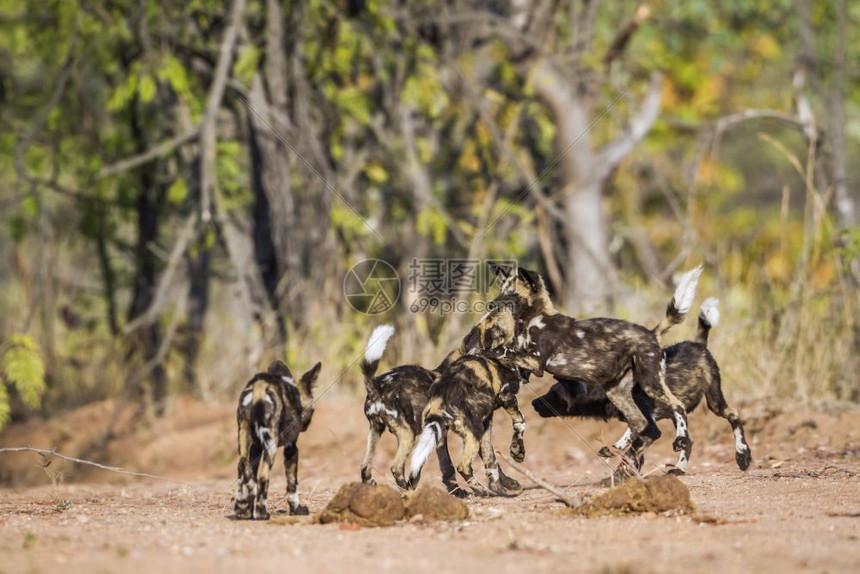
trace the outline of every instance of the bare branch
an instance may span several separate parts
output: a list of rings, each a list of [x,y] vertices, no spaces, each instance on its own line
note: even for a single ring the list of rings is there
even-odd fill
[[[175,149],[197,138],[200,132],[200,126],[198,125],[184,133],[167,140],[153,147],[142,153],[115,163],[104,168],[97,173],[96,179],[101,179],[120,174],[127,171],[145,164],[165,155]]]
[[[652,75],[649,90],[641,102],[638,110],[631,120],[626,134],[607,144],[597,153],[597,164],[603,175],[611,172],[629,155],[648,133],[659,115],[662,85],[662,74],[656,73]]]
[[[142,327],[150,324],[156,320],[158,314],[165,302],[168,290],[172,284],[175,273],[188,245],[194,236],[198,219],[195,212],[187,218],[169,256],[167,266],[160,279],[151,304],[146,310],[123,327],[123,332],[127,335]]]
[[[217,137],[216,130],[216,124],[217,114],[222,102],[228,74],[232,60],[238,34],[239,26],[245,7],[245,0],[234,0],[230,13],[228,26],[224,33],[219,52],[219,56],[207,98],[206,110],[200,125],[200,163],[201,221],[208,224],[212,216],[212,188],[216,185],[215,178],[216,146]]]
[[[549,481],[537,475],[525,468],[515,463],[498,450],[495,455],[500,458],[514,470],[530,479],[537,485],[556,496],[569,507],[574,508],[581,506],[584,503],[580,497],[571,498],[560,488]]]
[[[0,453],[29,452],[33,452],[39,454],[44,457],[54,457],[71,462],[92,466],[100,469],[122,474],[154,479],[169,482],[186,486],[191,486],[190,484],[176,480],[151,474],[126,470],[119,467],[115,467],[102,464],[87,460],[64,455],[56,452],[57,451],[30,447],[4,447],[0,449]]]

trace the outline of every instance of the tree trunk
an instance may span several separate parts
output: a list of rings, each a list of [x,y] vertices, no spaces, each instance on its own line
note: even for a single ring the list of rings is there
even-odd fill
[[[567,256],[567,286],[564,299],[566,307],[569,313],[591,314],[611,304],[612,285],[611,276],[611,261],[608,245],[608,227],[602,203],[602,187],[599,181],[579,182],[572,178],[571,183],[565,188],[566,196],[564,203],[564,210],[568,218],[568,224],[563,229],[566,235],[569,248]]]

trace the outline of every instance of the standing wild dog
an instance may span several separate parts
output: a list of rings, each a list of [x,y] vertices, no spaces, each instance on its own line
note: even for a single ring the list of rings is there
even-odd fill
[[[676,431],[673,447],[676,452],[686,450],[690,442],[686,412],[683,404],[668,388],[665,381],[666,358],[660,345],[660,336],[673,325],[682,321],[691,306],[701,271],[701,266],[684,274],[660,324],[652,329],[623,320],[607,318],[579,320],[558,313],[551,300],[542,277],[535,272],[521,268],[514,272],[510,268],[494,265],[494,271],[503,279],[499,300],[514,300],[514,331],[502,329],[491,315],[484,322],[497,332],[493,339],[504,340],[511,353],[507,355],[539,376],[545,371],[556,376],[603,388],[609,401],[623,414],[629,428],[614,446],[625,452],[634,442],[641,451],[656,439],[656,425],[643,414],[633,399],[632,391],[634,380],[653,401],[671,412]]]
[[[246,385],[240,396],[237,414],[238,428],[238,488],[235,505],[235,516],[240,519],[254,518],[260,520],[268,519],[267,499],[270,471],[279,446],[284,446],[284,459],[287,483],[286,496],[291,514],[308,515],[308,508],[300,503],[297,474],[299,455],[296,443],[300,433],[308,428],[313,414],[312,390],[320,371],[321,363],[317,364],[302,376],[297,386],[287,365],[280,361],[273,361],[265,373],[258,373]]]
[[[710,411],[730,423],[734,433],[736,461],[741,470],[747,470],[751,461],[751,452],[745,438],[742,422],[734,409],[727,405],[722,391],[719,367],[707,347],[709,330],[718,324],[719,316],[718,299],[710,298],[703,303],[699,313],[697,338],[693,341],[684,341],[666,348],[666,383],[675,396],[682,401],[688,414],[697,407],[703,396]],[[558,382],[552,386],[548,392],[532,401],[532,405],[541,417],[561,417],[572,416],[606,420],[615,419],[625,421],[624,416],[609,400],[603,388],[557,377]],[[649,419],[660,420],[672,417],[672,412],[654,401],[636,384],[632,392],[634,401]],[[692,443],[679,456],[676,472],[685,473],[689,461]],[[628,452],[637,468],[641,468],[645,457],[634,448]]]
[[[404,489],[409,487],[409,481],[406,475],[406,463],[416,437],[421,432],[422,415],[428,400],[428,392],[446,366],[462,354],[462,346],[451,352],[436,369],[431,370],[415,365],[398,366],[376,377],[381,358],[394,331],[392,326],[384,325],[376,328],[370,336],[361,365],[367,393],[364,408],[369,427],[366,452],[361,467],[362,482],[375,484],[372,474],[372,460],[379,438],[386,429],[397,438],[397,447],[391,470],[397,484]],[[456,483],[454,467],[447,446],[446,437],[441,437],[436,451],[446,488],[450,493],[460,494]],[[524,458],[524,449],[521,426],[522,414],[518,413],[514,421],[514,436],[511,447],[512,455],[520,461]],[[519,482],[500,473],[500,479],[504,487],[511,490],[520,489]]]
[[[474,492],[484,495],[505,493],[505,487],[492,444],[492,417],[496,408],[504,408],[513,419],[520,432],[526,427],[517,403],[517,394],[525,378],[515,364],[503,358],[479,351],[475,354],[465,355],[449,364],[430,388],[427,403],[422,416],[424,427],[413,452],[410,465],[410,485],[414,487],[420,478],[421,471],[432,451],[445,440],[448,431],[452,430],[463,439],[463,451],[457,470]],[[472,462],[476,454],[481,456],[489,483],[489,492],[478,484],[473,475]]]

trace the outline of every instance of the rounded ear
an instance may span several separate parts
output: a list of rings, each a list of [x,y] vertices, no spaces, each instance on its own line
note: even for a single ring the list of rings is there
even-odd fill
[[[308,391],[312,389],[316,382],[321,368],[321,364],[319,361],[316,365],[304,374],[302,376],[300,381],[303,387]]]
[[[540,275],[533,271],[522,268],[518,268],[518,277],[523,280],[526,285],[534,292],[538,292],[541,290],[542,282]]]
[[[267,369],[268,374],[280,377],[287,377],[292,378],[291,372],[287,365],[283,361],[277,360],[273,360],[269,365]]]

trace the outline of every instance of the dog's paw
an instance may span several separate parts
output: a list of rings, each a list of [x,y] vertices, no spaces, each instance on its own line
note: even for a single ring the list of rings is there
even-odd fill
[[[295,507],[290,509],[290,514],[297,516],[305,516],[309,515],[309,510],[307,506],[302,504],[300,504]]]
[[[364,483],[371,486],[375,486],[378,484],[377,483],[374,478],[370,478],[362,481],[364,482]]]
[[[446,487],[449,494],[461,499],[469,499],[469,492],[461,488],[457,484],[451,485]]]
[[[741,451],[736,451],[736,461],[739,468],[743,471],[747,471],[751,463],[751,452],[749,448],[747,448]]]
[[[678,452],[685,451],[690,448],[691,444],[689,437],[685,436],[677,436],[673,442],[673,451]]]
[[[667,474],[669,474],[677,476],[682,476],[686,474],[685,470],[678,467],[674,467],[667,471]]]
[[[526,455],[524,445],[521,441],[511,443],[510,452],[510,456],[515,462],[520,463],[524,461]]]
[[[267,509],[266,505],[256,505],[254,510],[253,517],[254,520],[269,520],[270,515]]]
[[[505,490],[512,491],[518,491],[522,490],[520,483],[514,479],[506,475],[500,475],[500,481],[502,486]]]
[[[237,504],[234,509],[235,516],[237,520],[247,520],[252,518],[251,508],[250,505],[246,504],[241,505]]]
[[[598,451],[598,455],[601,457],[605,458],[609,458],[613,456],[612,452],[608,446],[604,446]]]

